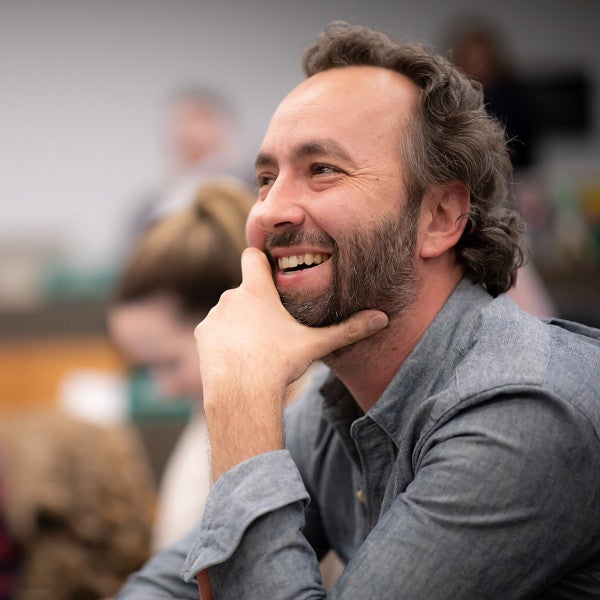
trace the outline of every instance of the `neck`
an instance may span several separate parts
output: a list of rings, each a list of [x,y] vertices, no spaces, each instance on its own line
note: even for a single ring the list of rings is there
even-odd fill
[[[375,404],[395,375],[417,344],[461,279],[462,273],[457,271],[452,274],[447,274],[439,280],[429,279],[429,283],[422,284],[415,300],[406,310],[391,319],[387,328],[375,335],[355,344],[339,355],[328,356],[324,361],[347,388],[361,409],[366,412]]]

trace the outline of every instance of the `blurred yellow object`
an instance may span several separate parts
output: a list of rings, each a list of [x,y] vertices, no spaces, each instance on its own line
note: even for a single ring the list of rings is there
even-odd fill
[[[124,373],[125,369],[122,358],[107,339],[101,336],[75,336],[71,337],[58,337],[0,340],[0,411],[4,412],[52,406],[56,403],[61,383],[71,372],[82,369],[97,369],[117,373]]]

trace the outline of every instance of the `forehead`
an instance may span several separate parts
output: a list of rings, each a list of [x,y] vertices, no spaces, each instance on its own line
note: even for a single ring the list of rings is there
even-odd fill
[[[405,130],[413,112],[417,97],[417,88],[410,80],[398,73],[384,68],[365,66],[354,66],[328,70],[318,73],[304,81],[291,92],[281,103],[274,114],[263,142],[263,149],[270,152],[305,139],[324,139],[337,140],[341,145],[368,148],[390,149],[391,144],[398,145],[398,137]]]

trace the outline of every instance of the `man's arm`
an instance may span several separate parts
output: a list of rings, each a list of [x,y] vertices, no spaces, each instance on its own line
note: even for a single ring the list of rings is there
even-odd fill
[[[289,386],[301,377],[313,362],[336,350],[374,334],[387,326],[387,316],[379,311],[362,311],[341,324],[321,329],[309,328],[298,323],[282,305],[272,279],[271,269],[265,254],[254,248],[247,248],[242,257],[242,283],[238,288],[225,292],[218,303],[196,329],[196,335],[203,386],[204,406],[211,442],[211,457],[214,480],[248,459],[284,448],[283,415]],[[207,576],[201,573],[197,578],[203,596],[208,598],[212,594]]]
[[[242,257],[243,282],[238,288],[225,292],[218,303],[196,329],[196,335],[203,386],[204,406],[211,443],[211,457],[214,480],[248,458],[284,448],[282,415],[286,404],[288,387],[305,373],[312,363],[338,349],[359,341],[385,328],[388,322],[386,315],[379,311],[367,310],[357,313],[343,323],[325,328],[309,328],[296,321],[282,305],[272,279],[271,269],[265,254],[254,248],[247,248]]]

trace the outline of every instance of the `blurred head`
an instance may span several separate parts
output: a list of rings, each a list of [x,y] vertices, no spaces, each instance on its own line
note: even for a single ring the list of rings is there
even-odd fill
[[[227,160],[232,151],[234,133],[237,127],[233,110],[227,100],[215,91],[204,88],[190,88],[179,91],[171,98],[166,114],[165,132],[167,149],[175,170],[185,172],[209,161]]]
[[[365,27],[334,23],[327,27],[315,44],[306,51],[303,63],[305,74],[309,77],[328,70],[354,66],[374,66],[395,71],[410,80],[417,88],[417,100],[413,115],[398,144],[401,149],[402,171],[409,202],[420,204],[425,193],[437,185],[456,181],[466,184],[470,193],[470,205],[465,230],[454,249],[467,277],[484,286],[494,296],[509,289],[514,282],[516,271],[523,259],[521,244],[522,225],[516,212],[506,206],[511,173],[511,166],[504,129],[485,110],[481,85],[469,78],[442,56],[432,54],[420,45],[412,43],[396,44],[384,35]]]
[[[464,73],[481,83],[485,89],[503,79],[510,71],[508,54],[505,44],[496,30],[482,23],[463,24],[455,30],[447,43],[451,51],[452,60]]]
[[[235,180],[218,180],[201,186],[192,205],[186,210],[169,216],[157,222],[141,236],[132,252],[122,275],[108,318],[109,330],[114,340],[133,364],[149,368],[162,395],[167,398],[185,397],[198,400],[202,399],[202,389],[193,334],[194,328],[227,289],[237,286],[241,281],[240,255],[245,245],[245,220],[255,197]]]

